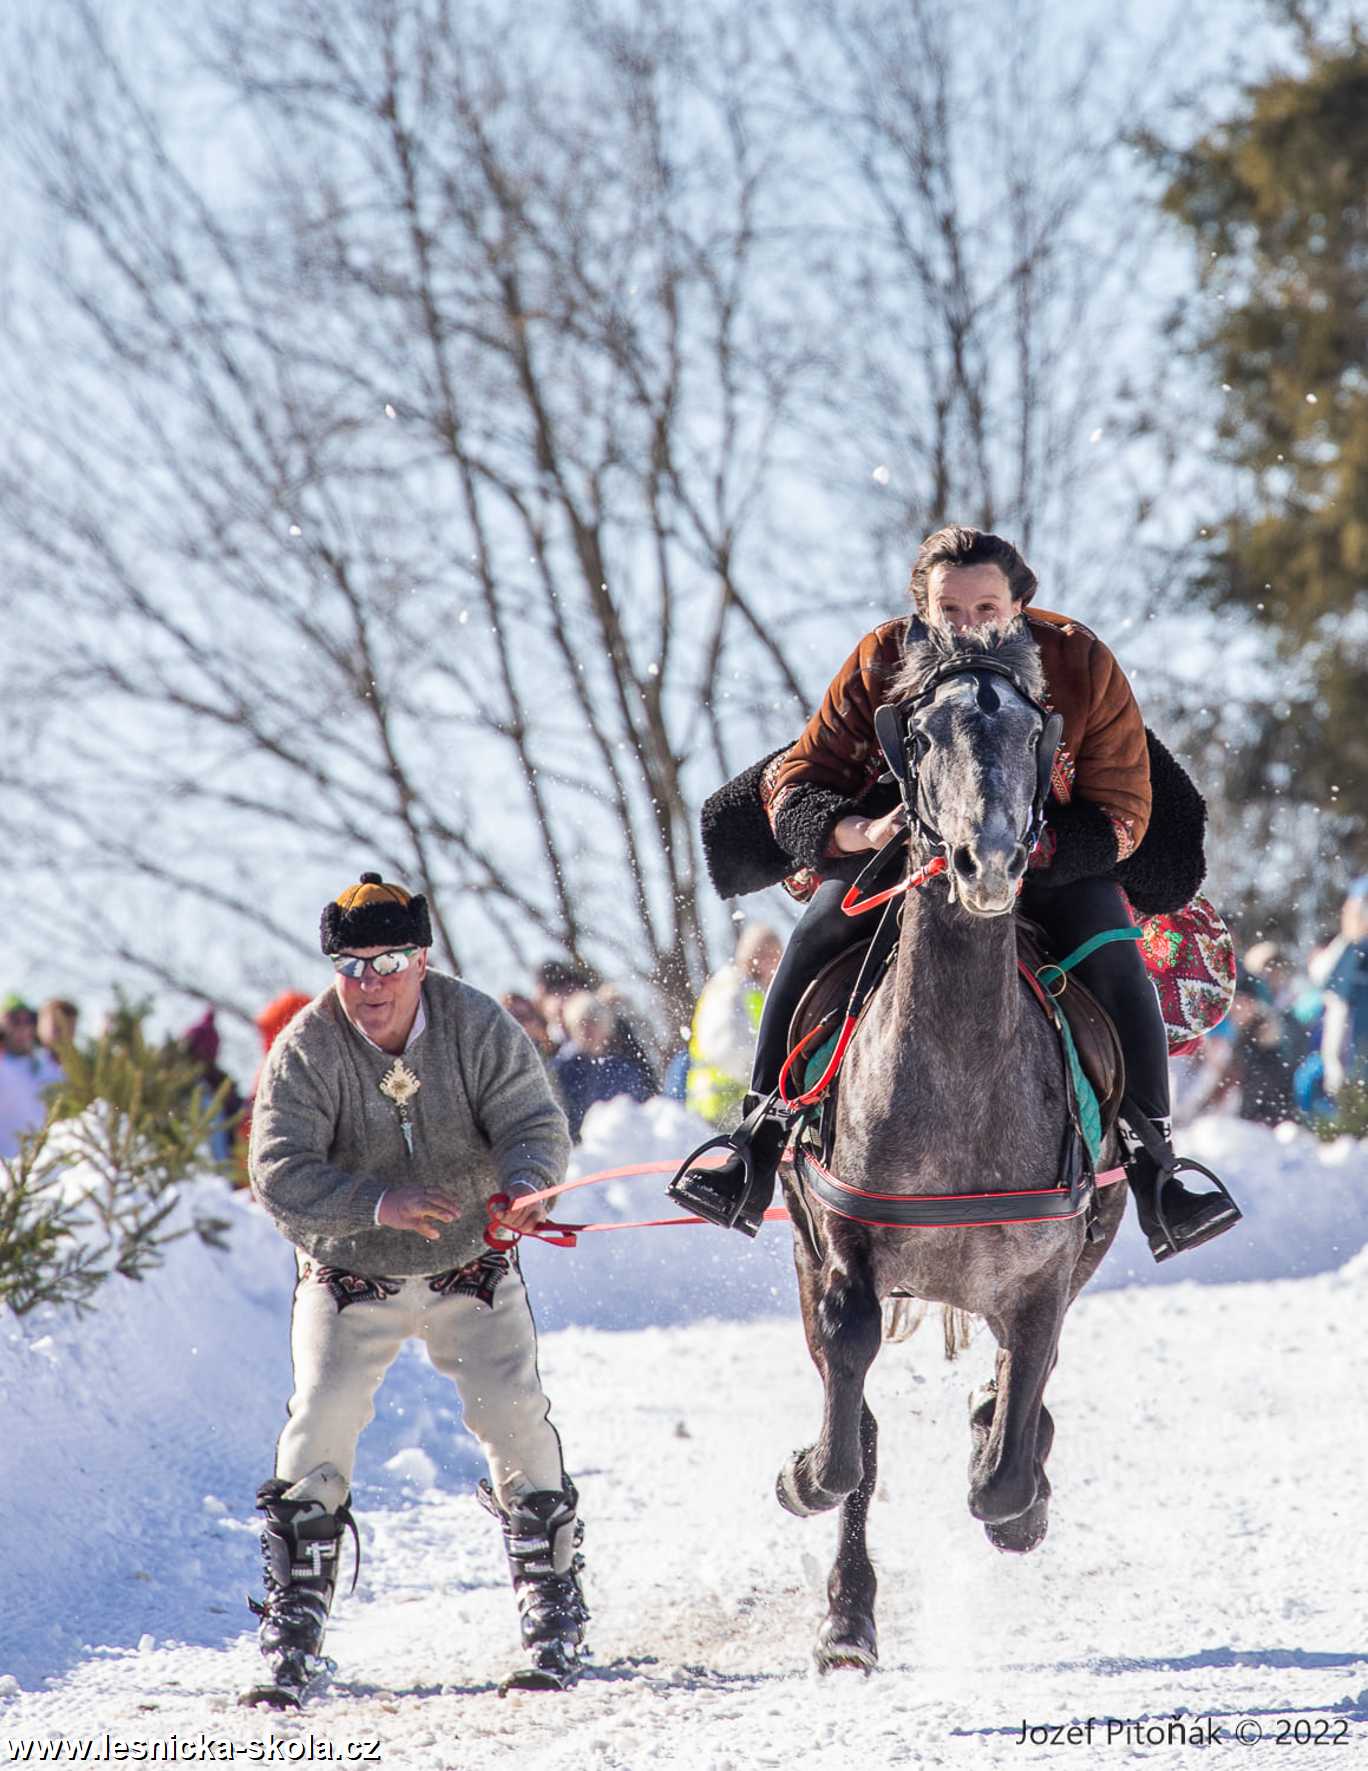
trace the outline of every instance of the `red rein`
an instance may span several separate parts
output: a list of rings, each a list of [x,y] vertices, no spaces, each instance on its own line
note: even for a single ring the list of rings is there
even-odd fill
[[[939,854],[924,866],[891,888],[863,900],[857,899],[858,884],[852,885],[842,901],[842,911],[849,916],[857,916],[882,905],[894,898],[924,885],[930,880],[946,870],[947,862],[944,856]]]
[[[839,1034],[831,1059],[819,1081],[802,1095],[794,1097],[787,1092],[790,1074],[809,1046],[823,1030],[820,1025],[810,1031],[790,1053],[781,1071],[778,1087],[780,1099],[788,1106],[799,1108],[813,1104],[821,1098],[839,1070],[858,1023],[858,1017],[847,1015]],[[947,860],[940,854],[894,886],[864,899],[858,899],[858,883],[850,887],[842,901],[842,912],[851,917],[863,914],[924,885],[947,869]]]

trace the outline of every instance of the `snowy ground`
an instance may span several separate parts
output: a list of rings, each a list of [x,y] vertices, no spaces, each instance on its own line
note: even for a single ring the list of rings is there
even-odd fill
[[[339,1602],[329,1644],[340,1666],[333,1688],[302,1716],[285,1720],[234,1707],[257,1663],[242,1595],[257,1584],[252,1491],[267,1469],[287,1387],[288,1256],[268,1224],[239,1201],[227,1258],[184,1241],[147,1285],[114,1282],[85,1324],[52,1315],[0,1324],[0,1482],[6,1537],[0,1616],[0,1749],[109,1734],[113,1742],[279,1740],[276,1763],[368,1741],[387,1766],[562,1768],[1070,1764],[1084,1746],[1019,1738],[1022,1727],[1093,1729],[1092,1754],[1163,1767],[1205,1763],[1201,1746],[1157,1744],[1177,1712],[1190,1737],[1214,1721],[1236,1763],[1291,1766],[1368,1763],[1368,1575],[1361,1549],[1363,1326],[1368,1307],[1368,1152],[1212,1121],[1187,1142],[1232,1181],[1249,1213],[1248,1231],[1161,1271],[1125,1244],[1071,1317],[1050,1395],[1058,1426],[1053,1534],[1033,1558],[996,1554],[965,1510],[966,1396],[991,1361],[986,1337],[947,1367],[934,1330],[881,1354],[869,1391],[882,1427],[882,1479],[870,1533],[880,1577],[881,1672],[819,1680],[808,1669],[835,1525],[791,1520],[771,1498],[776,1468],[817,1426],[818,1390],[793,1312],[785,1230],[770,1228],[757,1246],[704,1231],[637,1232],[528,1257],[544,1335],[542,1365],[587,1517],[595,1671],[572,1695],[496,1697],[495,1683],[515,1658],[516,1621],[494,1530],[470,1495],[480,1469],[449,1392],[413,1348],[395,1365],[357,1467],[363,1562],[356,1594]],[[685,1115],[663,1103],[598,1110],[585,1167],[687,1148]],[[597,1198],[596,1216],[659,1210],[658,1186]]]

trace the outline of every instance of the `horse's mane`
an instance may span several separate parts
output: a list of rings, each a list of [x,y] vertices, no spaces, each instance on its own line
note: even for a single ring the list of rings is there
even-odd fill
[[[1043,700],[1046,687],[1044,669],[1037,644],[1021,616],[1002,627],[989,626],[956,632],[944,626],[926,624],[915,616],[908,621],[903,662],[891,684],[892,699],[900,700],[917,695],[933,674],[948,662],[961,662],[970,669],[977,658],[988,658],[1011,669],[1035,700]]]

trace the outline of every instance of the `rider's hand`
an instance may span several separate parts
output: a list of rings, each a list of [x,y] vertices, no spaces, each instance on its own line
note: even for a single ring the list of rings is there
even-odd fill
[[[833,831],[836,848],[843,853],[857,853],[878,849],[906,827],[906,810],[900,805],[878,818],[873,820],[857,816],[846,817],[838,822]]]
[[[422,1185],[411,1184],[388,1188],[384,1194],[377,1213],[377,1221],[383,1226],[416,1233],[430,1241],[439,1240],[444,1225],[455,1220],[461,1215],[458,1207],[442,1194]]]

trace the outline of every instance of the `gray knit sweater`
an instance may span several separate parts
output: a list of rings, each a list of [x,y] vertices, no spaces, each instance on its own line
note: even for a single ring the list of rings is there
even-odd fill
[[[395,1058],[371,1045],[350,1023],[333,988],[316,998],[279,1036],[268,1059],[254,1105],[249,1162],[253,1191],[287,1239],[320,1262],[374,1277],[437,1273],[467,1263],[483,1251],[487,1197],[522,1179],[542,1188],[563,1180],[570,1148],[567,1126],[535,1049],[518,1025],[492,998],[456,979],[429,971],[423,987],[427,1026],[402,1059],[422,1085],[407,1105],[414,1139],[411,1156],[405,1144],[399,1110],[379,1089]],[[415,1182],[447,1194],[462,1210],[437,1241],[374,1224],[375,1209],[385,1188]]]

